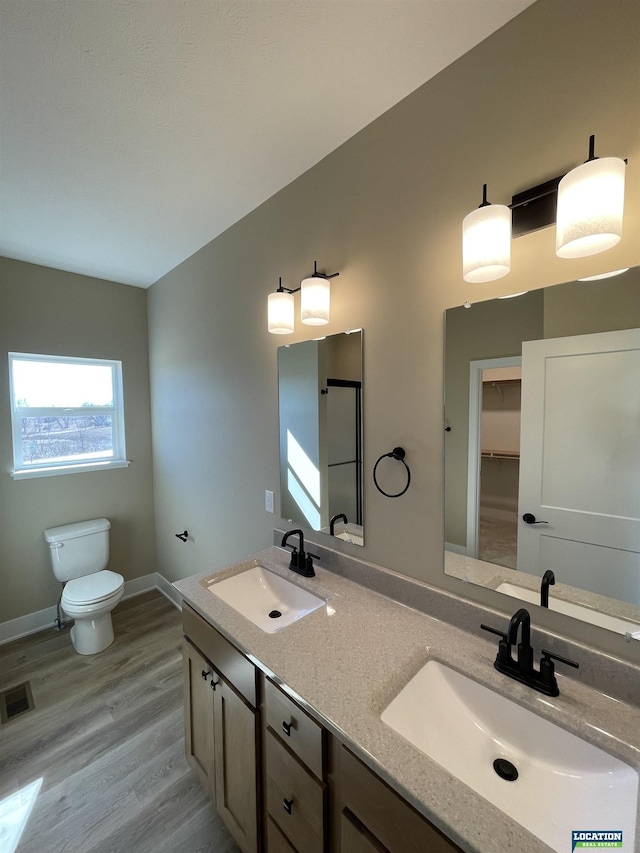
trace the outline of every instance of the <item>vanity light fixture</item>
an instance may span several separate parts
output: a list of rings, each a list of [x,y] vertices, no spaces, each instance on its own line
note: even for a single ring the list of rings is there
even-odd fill
[[[621,240],[624,198],[625,160],[615,157],[599,158],[595,156],[595,135],[590,137],[588,161],[565,174],[513,195],[510,205],[489,205],[486,199],[486,184],[483,189],[483,201],[479,208],[467,216],[463,223],[463,279],[473,283],[492,281],[506,275],[510,269],[510,240],[556,223],[556,254],[562,258],[581,258],[604,251],[616,245]],[[494,248],[494,239],[499,241],[499,248]]]
[[[303,280],[299,288],[291,289],[282,286],[282,281],[280,277],[278,289],[268,297],[268,332],[275,334],[291,334],[294,330],[294,293],[301,291],[301,322],[307,325],[318,326],[328,324],[330,316],[330,279],[337,277],[339,272],[328,275],[317,271],[317,262],[314,260],[314,270],[311,276]]]
[[[511,265],[511,212],[508,206],[490,204],[487,200],[487,185],[483,184],[483,201],[478,208],[467,215],[463,222],[463,279],[473,283],[484,283],[498,279],[509,273]]]
[[[591,135],[589,143],[589,156],[587,160],[563,177],[558,187],[556,234],[556,254],[562,258],[581,258],[602,252],[616,245],[621,240],[624,202],[625,161],[615,157],[599,158],[595,156],[595,136]]]
[[[287,289],[282,286],[282,278],[279,276],[279,285],[277,290],[268,296],[268,331],[273,334],[289,334],[294,332],[294,302],[293,291]]]

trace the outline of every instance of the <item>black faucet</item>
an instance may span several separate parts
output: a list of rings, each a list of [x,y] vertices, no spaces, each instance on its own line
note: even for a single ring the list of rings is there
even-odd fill
[[[555,676],[553,659],[578,669],[579,664],[543,649],[539,670],[535,669],[533,661],[533,649],[530,642],[530,613],[522,607],[514,614],[509,623],[507,631],[503,632],[483,624],[481,628],[501,637],[494,665],[498,671],[549,696],[559,696],[559,690]],[[517,645],[517,660],[513,659],[512,648],[517,642],[519,632],[521,641]]]
[[[344,524],[347,525],[348,521],[347,517],[344,513],[340,513],[333,516],[330,520],[330,535],[335,536],[335,525],[337,521],[343,520]]]
[[[304,577],[314,577],[315,573],[313,563],[313,558],[320,559],[319,556],[311,553],[305,553],[304,546],[304,538],[302,529],[294,529],[284,534],[281,543],[282,547],[288,547],[292,549],[291,560],[289,566],[290,569]],[[299,548],[293,545],[289,545],[287,541],[290,537],[295,535],[299,536]]]
[[[555,585],[555,576],[553,570],[546,570],[543,576],[541,584],[541,606],[548,608],[549,604],[549,586]]]
[[[510,647],[516,645],[519,629],[521,629],[521,642],[517,644],[517,667],[520,674],[525,677],[533,673],[533,651],[530,641],[530,613],[525,609],[521,607],[512,617],[509,623],[507,634],[507,642]]]

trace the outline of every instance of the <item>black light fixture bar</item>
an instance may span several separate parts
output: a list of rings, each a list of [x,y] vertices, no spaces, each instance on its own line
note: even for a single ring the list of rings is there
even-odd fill
[[[292,294],[300,291],[302,287],[300,287],[294,289],[290,289],[286,287],[282,286],[282,279],[283,278],[279,277],[279,285],[276,292],[284,292]]]
[[[328,280],[337,277],[340,273],[338,272],[331,274],[322,273],[317,271],[317,261],[314,260],[314,270],[311,277],[316,277],[323,278]]]
[[[515,238],[541,229],[555,223],[556,219],[557,196],[558,186],[564,175],[560,175],[548,181],[525,190],[513,196],[509,206],[512,211],[512,237]]]
[[[317,270],[317,261],[314,261],[314,270],[311,277],[316,277],[328,280],[338,277],[341,273],[337,272],[330,274],[322,273]],[[282,285],[282,277],[279,277],[279,285],[276,292],[284,292],[292,294],[301,291],[301,286],[294,289],[287,288]]]

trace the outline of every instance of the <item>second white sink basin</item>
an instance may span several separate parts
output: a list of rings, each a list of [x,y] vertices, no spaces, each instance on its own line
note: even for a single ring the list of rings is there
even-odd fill
[[[211,582],[208,586],[209,591],[218,597],[267,633],[276,633],[306,615],[316,610],[325,604],[324,600],[261,566],[256,566],[224,580]]]
[[[636,814],[638,798],[638,773],[634,768],[536,714],[437,661],[429,661],[394,699],[382,714],[382,720],[416,747],[559,853],[571,851],[572,830],[607,830],[623,832],[624,850],[634,850]]]

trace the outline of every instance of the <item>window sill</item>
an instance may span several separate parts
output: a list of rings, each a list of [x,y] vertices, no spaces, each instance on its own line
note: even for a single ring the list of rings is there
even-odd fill
[[[128,467],[131,461],[125,460],[118,460],[116,461],[105,461],[67,465],[52,467],[46,467],[35,469],[27,469],[16,471],[11,474],[12,479],[17,480],[29,479],[75,473],[105,470]]]

